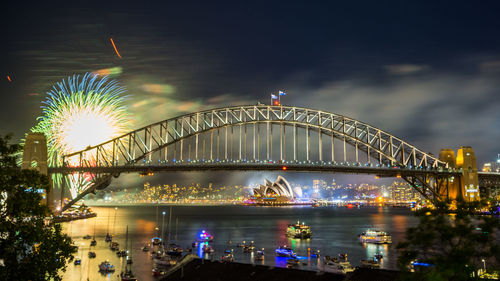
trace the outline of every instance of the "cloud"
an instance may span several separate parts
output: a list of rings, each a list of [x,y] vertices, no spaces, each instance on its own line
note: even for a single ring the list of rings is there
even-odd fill
[[[464,75],[449,73],[440,73],[431,77],[423,76],[401,77],[392,79],[388,82],[367,82],[362,79],[353,79],[329,83],[317,88],[301,88],[300,84],[289,88],[287,97],[292,100],[291,104],[315,108],[348,116],[367,123],[382,129],[413,144],[422,149],[437,154],[441,148],[450,147],[456,149],[462,145],[471,145],[479,155],[478,161],[488,161],[491,153],[499,150],[498,144],[490,140],[500,139],[500,115],[498,111],[500,104],[498,93],[500,82],[495,79],[478,74],[474,75]]]
[[[426,65],[408,64],[394,64],[390,65],[385,65],[384,67],[386,71],[390,74],[395,75],[407,75],[425,72],[430,70],[430,66]]]
[[[488,61],[482,62],[479,64],[479,69],[481,72],[488,73],[496,73],[500,72],[500,60],[496,60],[492,61]]]

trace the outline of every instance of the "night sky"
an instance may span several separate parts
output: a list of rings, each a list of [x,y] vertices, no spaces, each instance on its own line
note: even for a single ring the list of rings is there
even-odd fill
[[[85,2],[76,7],[72,1],[52,5],[44,2],[38,6],[19,1],[11,1],[3,6],[0,91],[2,108],[0,134],[12,132],[17,140],[34,125],[41,112],[40,105],[51,85],[69,75],[114,68],[118,74],[113,76],[128,88],[128,106],[136,118],[134,128],[184,113],[217,106],[267,103],[271,92],[284,88],[287,93],[283,104],[315,108],[349,116],[383,129],[426,151],[436,154],[445,146],[457,150],[461,144],[474,147],[480,163],[494,160],[500,151],[500,4],[490,1],[393,1],[302,1],[227,1],[163,1],[156,3],[137,1],[124,1],[113,3]],[[122,59],[115,54],[110,38],[116,43]]]

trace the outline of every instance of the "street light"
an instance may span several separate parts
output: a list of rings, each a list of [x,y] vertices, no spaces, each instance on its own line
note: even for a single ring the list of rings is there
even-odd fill
[[[482,259],[483,265],[483,271],[484,269],[483,273],[487,272],[486,271],[486,268],[485,259]]]

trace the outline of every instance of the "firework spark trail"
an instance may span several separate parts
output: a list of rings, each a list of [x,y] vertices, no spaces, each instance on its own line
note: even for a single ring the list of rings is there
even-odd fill
[[[128,126],[130,118],[124,105],[125,98],[124,94],[125,88],[120,86],[117,81],[88,73],[82,76],[75,75],[57,83],[52,88],[42,106],[43,115],[38,118],[38,124],[30,130],[34,132],[41,132],[46,135],[48,143],[48,161],[50,166],[58,166],[62,164],[62,156],[103,142],[118,136],[128,131]],[[82,178],[89,179],[75,173],[69,181],[71,194],[73,198],[91,183],[87,180],[82,182]],[[78,163],[67,163],[72,166]]]
[[[118,51],[116,46],[112,38],[110,38],[110,40],[113,46],[116,53],[120,59],[122,58]]]

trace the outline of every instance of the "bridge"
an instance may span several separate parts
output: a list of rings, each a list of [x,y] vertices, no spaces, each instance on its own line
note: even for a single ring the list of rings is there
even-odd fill
[[[256,105],[227,107],[191,113],[154,123],[98,145],[63,156],[63,165],[59,167],[49,167],[47,172],[65,174],[84,173],[91,176],[93,182],[75,198],[70,204],[79,200],[87,194],[106,187],[113,177],[117,177],[122,173],[146,173],[164,171],[237,170],[241,171],[264,170],[330,172],[369,174],[381,177],[398,177],[404,179],[426,198],[454,198],[461,196],[472,198],[479,196],[479,180],[486,186],[496,185],[500,175],[488,174],[478,174],[473,150],[467,147],[461,148],[455,158],[454,151],[444,150],[436,157],[385,131],[360,121],[341,115],[320,110],[282,105],[276,106],[260,104]]]

